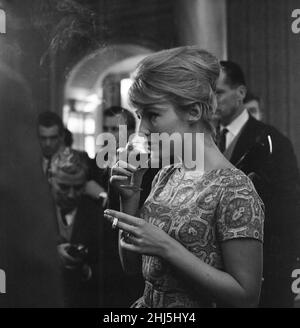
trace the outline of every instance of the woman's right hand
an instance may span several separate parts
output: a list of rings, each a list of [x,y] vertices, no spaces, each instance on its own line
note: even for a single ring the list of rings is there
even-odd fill
[[[130,185],[132,175],[133,176],[132,181],[134,185],[138,190],[141,186],[143,176],[147,169],[143,168],[137,168],[126,162],[120,160],[112,167],[111,172],[110,183],[120,194],[123,199],[128,199],[134,196],[138,191],[133,189],[126,188],[126,185]]]

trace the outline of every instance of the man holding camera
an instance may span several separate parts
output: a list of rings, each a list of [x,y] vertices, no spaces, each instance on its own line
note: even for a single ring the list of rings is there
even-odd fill
[[[51,163],[50,183],[57,210],[58,246],[58,251],[61,261],[64,283],[65,307],[98,307],[102,305],[102,298],[100,285],[103,280],[101,274],[100,265],[102,257],[102,248],[100,244],[102,233],[101,221],[102,211],[101,204],[97,204],[93,199],[83,196],[85,184],[87,180],[87,167],[78,154],[69,148],[67,148],[63,151],[56,154]]]

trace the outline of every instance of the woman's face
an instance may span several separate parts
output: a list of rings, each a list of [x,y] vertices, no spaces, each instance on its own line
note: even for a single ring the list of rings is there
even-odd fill
[[[149,138],[151,133],[166,133],[171,134],[176,132],[182,134],[185,132],[188,132],[189,126],[185,118],[186,116],[184,112],[180,113],[175,108],[171,103],[167,102],[166,103],[153,105],[145,110],[138,110],[137,114],[140,120],[139,132],[144,134]]]
[[[183,139],[184,133],[191,132],[187,119],[187,113],[178,111],[171,103],[155,104],[150,108],[137,111],[137,114],[140,120],[139,131],[147,137],[151,151],[151,157],[156,160],[159,158],[161,159],[169,156],[173,157],[174,153],[174,147],[180,147],[180,153],[182,152]],[[174,132],[182,141],[175,145],[169,142],[172,138],[165,137],[166,135],[170,137]],[[159,135],[164,141],[158,141],[153,136],[151,139],[151,134]],[[170,151],[164,151],[164,142],[171,145],[170,147]],[[162,133],[166,134],[165,136],[161,135]]]

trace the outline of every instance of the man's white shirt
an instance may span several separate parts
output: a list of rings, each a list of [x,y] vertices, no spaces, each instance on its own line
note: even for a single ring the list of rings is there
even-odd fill
[[[244,126],[248,120],[249,118],[249,114],[247,109],[244,109],[243,112],[228,125],[226,126],[222,126],[221,124],[221,133],[222,131],[225,127],[228,131],[226,135],[226,144],[225,149],[227,149],[235,138],[241,131]]]
[[[47,172],[47,170],[51,163],[48,162],[51,162],[51,159],[50,159],[43,157],[42,165],[44,174],[48,173]]]
[[[77,208],[74,209],[74,210],[66,214],[65,213],[64,219],[65,217],[65,223],[68,225],[66,226],[70,226],[74,223],[75,217],[77,213]],[[61,218],[61,213],[58,207],[58,214]]]

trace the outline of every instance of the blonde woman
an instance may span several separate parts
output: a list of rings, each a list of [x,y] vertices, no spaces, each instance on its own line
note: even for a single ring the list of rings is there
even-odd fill
[[[153,308],[230,306],[237,307],[255,307],[258,303],[260,292],[262,274],[263,204],[248,177],[229,163],[220,152],[213,141],[214,130],[211,117],[216,107],[215,84],[219,74],[219,65],[217,59],[209,53],[194,46],[187,46],[158,52],[144,59],[138,67],[130,93],[130,100],[141,119],[140,131],[150,139],[152,133],[178,133],[183,137],[186,132],[194,136],[200,132],[204,134],[204,149],[198,149],[194,138],[183,150],[186,157],[194,155],[198,152],[204,152],[204,169],[187,168],[184,156],[181,162],[162,168],[153,180],[152,189],[141,210],[137,211],[140,194],[139,188],[145,170],[136,168],[120,160],[112,170],[111,184],[119,190],[122,206],[122,212],[108,210],[105,215],[112,223],[113,228],[120,228],[119,249],[121,262],[125,271],[130,273],[142,269],[145,282],[144,295],[132,306]],[[123,186],[134,175],[135,190]]]

